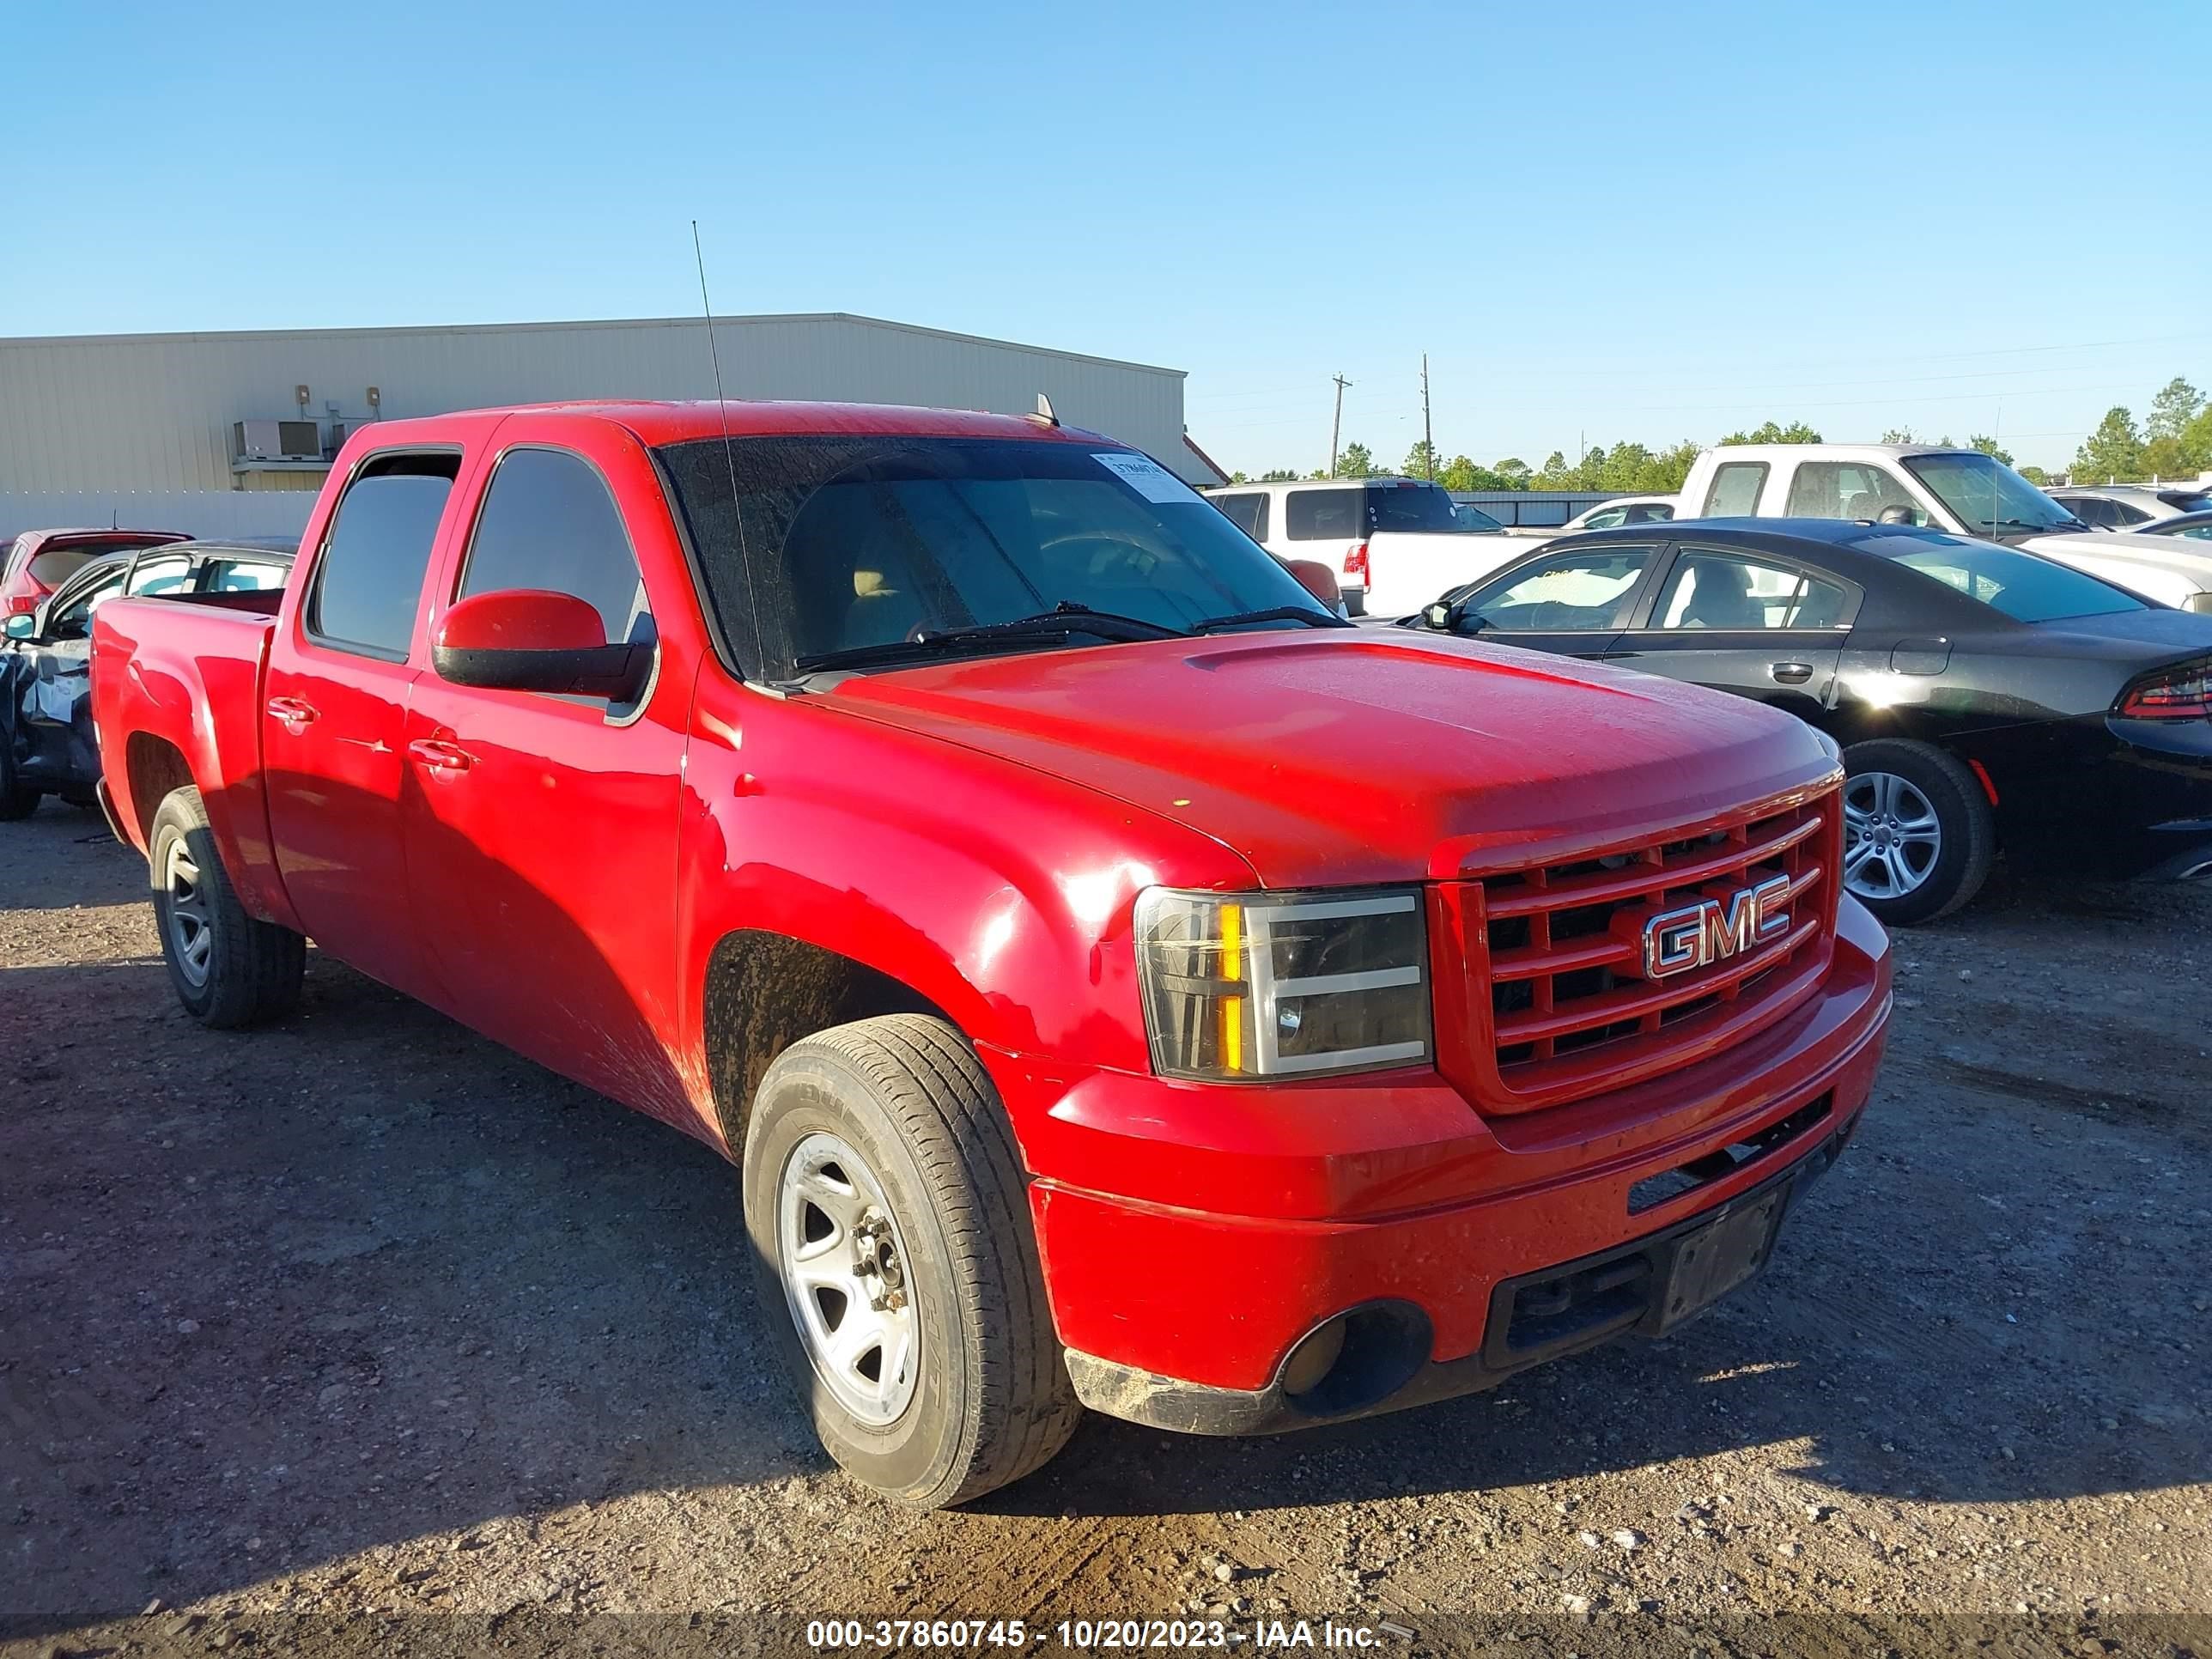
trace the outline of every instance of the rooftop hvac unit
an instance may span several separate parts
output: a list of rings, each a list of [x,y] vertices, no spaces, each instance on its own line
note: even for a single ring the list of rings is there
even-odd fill
[[[311,420],[241,420],[234,423],[234,446],[238,460],[319,460],[324,458],[318,423]]]

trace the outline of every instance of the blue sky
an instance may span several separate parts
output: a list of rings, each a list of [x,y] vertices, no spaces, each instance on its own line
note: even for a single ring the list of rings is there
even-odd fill
[[[2212,56],[2212,8],[2200,4],[1702,5],[1049,6],[409,4],[363,7],[13,6],[0,29],[9,68],[0,236],[0,335],[678,314],[696,307],[688,221],[702,221],[718,312],[848,311],[1188,368],[1192,435],[1229,466],[1316,465],[1327,459],[1332,374],[1349,376],[1344,431],[1394,461],[1419,434],[1418,360],[1429,352],[1439,447],[1486,461],[1632,437],[1656,443],[1802,416],[1839,440],[1905,424],[1928,437],[1997,429],[2022,461],[2060,462],[2110,404],[2142,407],[2173,373],[2212,386],[2212,114],[2196,77]]]

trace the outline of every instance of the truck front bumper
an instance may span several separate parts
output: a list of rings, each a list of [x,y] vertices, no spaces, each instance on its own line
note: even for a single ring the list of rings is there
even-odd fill
[[[1810,1000],[1753,1041],[1638,1090],[1510,1120],[1484,1120],[1436,1073],[1397,1073],[1360,1087],[1232,1091],[1237,1110],[1224,1121],[1153,1079],[1042,1079],[1014,1064],[994,1065],[1036,1172],[1030,1196],[1054,1316],[1077,1391],[1092,1409],[1165,1428],[1221,1435],[1267,1432],[1370,1414],[1489,1388],[1531,1365],[1628,1334],[1658,1334],[1762,1267],[1786,1214],[1855,1133],[1881,1058],[1891,1002],[1887,940],[1856,906],[1846,906],[1830,975]],[[1050,1169],[1079,1154],[1121,1176],[1119,1194],[1073,1185]],[[1279,1094],[1276,1145],[1253,1146],[1251,1109]],[[1236,1213],[1176,1201],[1226,1190]],[[1056,1084],[1064,1091],[1049,1105],[1035,1091]]]

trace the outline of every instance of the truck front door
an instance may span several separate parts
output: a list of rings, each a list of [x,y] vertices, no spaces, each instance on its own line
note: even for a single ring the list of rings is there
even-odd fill
[[[270,640],[260,734],[271,833],[284,887],[304,931],[333,955],[390,985],[421,996],[430,994],[409,914],[401,822],[407,703],[426,653],[417,622],[428,572],[459,471],[459,450],[374,453],[356,470],[332,513],[301,601]]]
[[[415,921],[453,1012],[487,1035],[641,1110],[688,1126],[696,1121],[667,1054],[678,1039],[675,878],[678,803],[690,693],[663,661],[637,703],[449,684],[429,672],[417,683],[408,719],[405,762],[411,776],[405,830]],[[618,428],[510,416],[496,432],[497,452],[462,553],[440,582],[432,627],[451,601],[514,588],[566,592],[594,605],[611,642],[655,642],[654,613],[629,530],[609,483],[657,511],[672,566],[680,561],[647,456]]]

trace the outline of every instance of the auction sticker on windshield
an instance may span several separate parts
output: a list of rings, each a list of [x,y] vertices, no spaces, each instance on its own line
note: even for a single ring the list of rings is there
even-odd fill
[[[1094,453],[1092,458],[1121,477],[1148,501],[1157,503],[1199,501],[1203,499],[1176,476],[1146,456],[1129,452]]]

